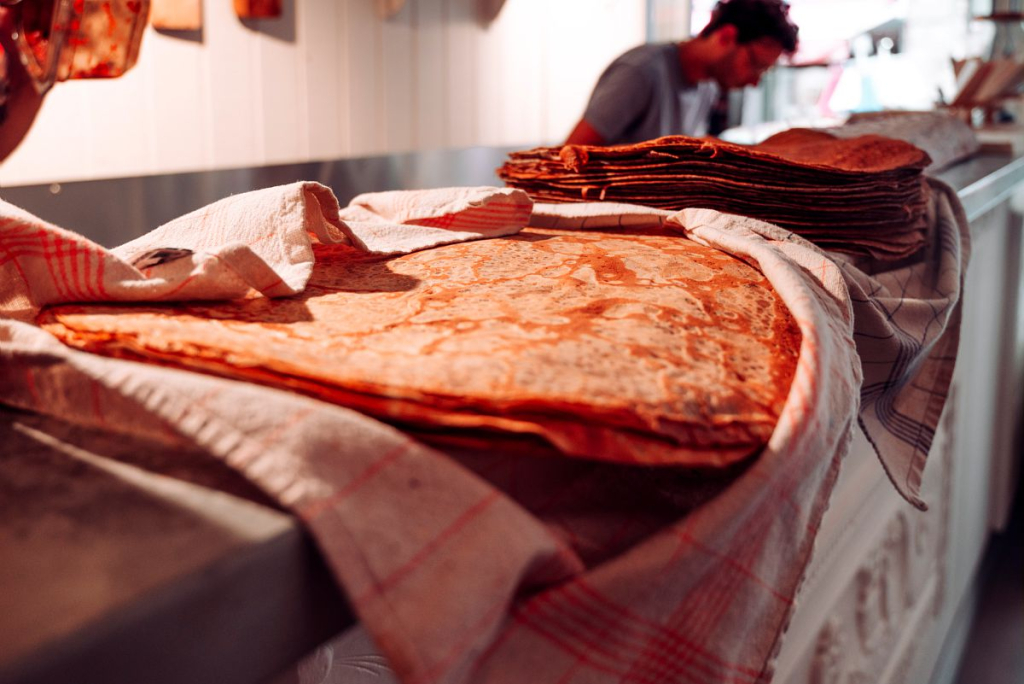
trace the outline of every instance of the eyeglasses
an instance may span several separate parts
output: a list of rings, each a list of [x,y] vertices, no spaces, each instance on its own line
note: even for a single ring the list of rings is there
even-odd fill
[[[0,0],[0,5],[11,8],[16,13],[14,39],[21,60],[39,93],[45,93],[55,82],[70,79],[118,77],[132,67],[136,61],[149,10],[150,0]]]

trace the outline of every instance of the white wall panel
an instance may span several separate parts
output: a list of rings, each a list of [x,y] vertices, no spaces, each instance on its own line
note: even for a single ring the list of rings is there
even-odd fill
[[[322,0],[335,4],[337,8],[337,23],[332,39],[334,43],[337,62],[337,71],[335,79],[337,103],[338,125],[338,149],[331,151],[336,155],[351,154],[353,148],[352,137],[353,106],[350,70],[351,70],[351,60],[348,39],[348,27],[352,24],[348,3],[336,0]],[[321,159],[330,155],[315,155]]]
[[[347,118],[342,110],[343,77],[345,73],[345,62],[343,56],[344,42],[338,38],[343,32],[344,6],[335,0],[307,0],[297,5],[297,41],[303,48],[300,55],[306,94],[305,112],[307,135],[306,147],[311,158],[324,159],[339,156],[347,145],[347,136],[342,137],[342,130],[347,128]]]
[[[401,11],[382,23],[381,35],[382,51],[383,105],[381,112],[385,122],[384,139],[384,150],[402,152],[414,149],[415,120],[418,113],[415,109],[416,85],[419,64],[415,58],[417,54],[417,34],[415,26],[415,18],[418,1],[407,2]]]
[[[484,114],[496,124],[491,144],[532,144],[544,138],[542,109],[546,106],[543,72],[546,51],[542,35],[553,4],[547,0],[517,0],[509,2],[493,24],[493,38],[489,43],[494,51],[492,60],[489,60],[500,92],[494,103],[500,107],[497,111],[485,109]]]
[[[100,175],[92,165],[94,144],[98,142],[94,133],[92,109],[88,99],[89,90],[76,83],[51,91],[29,134],[15,151],[0,167],[0,185],[12,185],[23,179],[27,182],[44,182],[77,179]]]
[[[205,67],[210,97],[209,109],[203,112],[212,147],[213,168],[236,167],[263,163],[266,158],[262,134],[264,123],[262,108],[258,105],[261,88],[260,72],[252,57],[252,34],[237,21],[230,3],[207,0],[203,3],[204,13],[203,44],[206,55]],[[144,39],[143,50],[147,50],[151,39],[159,37],[150,32]]]
[[[304,45],[297,43],[296,2],[284,2],[282,17],[274,20],[254,20],[250,25],[254,27],[251,35],[256,48],[253,60],[259,65],[260,75],[256,82],[260,85],[260,102],[264,116],[263,135],[267,163],[290,162],[309,158],[308,141],[307,96],[305,74]]]
[[[121,132],[115,140],[104,140],[105,136],[93,134],[94,141],[91,165],[95,172],[102,174],[105,169],[121,169],[137,165],[146,170],[153,168],[159,147],[151,146],[157,131],[145,123],[152,120],[151,113],[155,105],[152,101],[137,95],[144,92],[146,84],[145,74],[133,72],[125,75],[123,84],[112,81],[96,80],[87,94],[91,110],[92,130],[115,130]],[[188,157],[204,157],[206,150],[203,140],[193,141]],[[183,164],[194,163],[182,155],[176,158]],[[163,142],[160,138],[156,138],[157,146]],[[185,117],[188,122],[196,119]]]
[[[54,91],[69,85],[80,86],[89,93],[90,100],[96,102],[103,92],[122,92],[125,100],[143,101],[143,92],[151,104],[152,115],[157,119],[154,164],[160,170],[175,171],[210,165],[213,161],[212,140],[204,134],[209,123],[210,91],[206,83],[209,54],[201,42],[176,39],[148,30],[144,49],[148,70],[138,74],[130,72],[122,78],[101,83],[68,83],[55,85]],[[97,117],[93,132],[98,148],[126,148],[115,140],[145,122],[116,121],[105,114]],[[127,169],[135,166],[130,149],[121,149],[121,163],[116,167],[102,163],[95,168],[95,175],[109,175],[104,171],[109,168]],[[129,175],[121,171],[113,175]],[[108,159],[112,156],[109,151],[105,155]]]
[[[508,31],[507,10],[479,34],[477,58],[476,83],[476,101],[472,103],[477,119],[478,145],[498,145],[508,133],[505,120],[508,114],[505,78],[505,71],[502,67],[502,57],[507,54],[509,59],[518,60],[520,56],[507,53],[503,41],[504,37],[503,33]],[[521,2],[528,2],[532,0],[517,0]]]
[[[562,139],[579,116],[596,76],[617,53],[644,40],[644,4],[643,0],[508,0],[495,21],[483,23],[474,0],[408,0],[399,15],[386,20],[377,15],[374,0],[285,0],[282,19],[240,22],[226,0],[204,2],[204,30],[187,38],[147,29],[138,66],[124,78],[103,82],[69,82],[55,86],[27,139],[0,168],[0,186],[368,155],[429,148],[553,143]]]
[[[480,78],[484,70],[481,60],[480,45],[483,41],[483,33],[476,24],[475,5],[471,0],[447,0],[448,69],[445,77],[439,80],[439,84],[444,90],[448,104],[448,131],[446,141],[450,147],[466,147],[482,144],[477,106],[481,98]]]
[[[432,149],[448,147],[446,123],[448,119],[447,74],[449,67],[449,51],[446,39],[446,25],[447,9],[445,0],[417,0],[415,5],[416,15],[416,42],[414,60],[416,76],[414,87],[413,123],[414,127],[414,147],[418,149]]]
[[[347,72],[350,142],[351,148],[347,151],[355,157],[386,152],[385,131],[383,117],[384,101],[382,25],[371,0],[345,0],[347,19],[342,38],[348,47]]]
[[[552,4],[543,39],[546,51],[546,65],[548,98],[545,113],[548,142],[556,144],[564,140],[582,115],[591,91],[599,76],[614,57],[644,41],[646,19],[642,3],[628,0],[574,0]],[[586,40],[585,35],[590,31],[600,40]],[[581,29],[581,21],[586,21],[587,29]]]

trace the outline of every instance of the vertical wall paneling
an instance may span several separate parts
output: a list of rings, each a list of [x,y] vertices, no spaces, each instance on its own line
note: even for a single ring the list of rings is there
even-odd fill
[[[267,163],[289,162],[309,158],[308,141],[307,95],[305,73],[305,64],[297,35],[296,1],[282,3],[282,15],[275,19],[262,19],[251,22],[256,28],[251,32],[257,51],[256,59],[261,72],[258,82],[262,87],[260,102],[264,116],[263,133]]]
[[[299,55],[304,61],[303,68],[306,96],[307,140],[305,144],[312,159],[326,159],[342,155],[347,145],[347,139],[343,144],[341,132],[347,121],[342,115],[340,91],[344,88],[341,76],[344,72],[344,65],[339,59],[342,31],[343,6],[335,0],[294,0],[297,7],[298,45],[302,47]]]
[[[438,84],[448,101],[447,144],[453,147],[466,147],[483,144],[478,123],[477,104],[482,96],[479,81],[482,71],[479,45],[482,32],[476,24],[475,0],[445,0],[447,13],[446,31],[448,47],[448,69]]]
[[[155,166],[163,141],[159,132],[137,123],[147,121],[154,105],[152,101],[142,95],[146,92],[147,82],[142,72],[130,72],[123,77],[124,81],[97,80],[88,87],[88,97],[91,103],[93,125],[96,141],[92,153],[92,168],[101,174],[106,169],[122,169],[136,164],[147,170]],[[202,136],[195,136],[194,132],[199,129],[199,117],[189,116],[178,107],[174,110],[181,116],[182,128],[190,126],[191,147],[178,156],[167,155],[169,162],[182,168],[194,163],[195,158],[207,159],[208,149]],[[202,86],[194,56],[190,55],[188,68],[193,71],[197,97],[202,100]],[[156,157],[150,145],[151,133],[156,133]],[[170,134],[175,140],[185,137],[179,129]]]
[[[263,142],[263,114],[258,97],[258,86],[261,75],[251,59],[252,36],[250,31],[244,28],[234,13],[230,2],[204,1],[204,42],[208,56],[206,62],[206,77],[209,83],[210,107],[204,114],[213,139],[213,166],[219,168],[243,166],[262,163],[265,158]],[[143,40],[147,41],[153,36],[148,36]]]
[[[382,20],[372,0],[286,0],[280,20],[238,20],[228,0],[203,2],[204,29],[189,36],[147,29],[137,67],[122,79],[60,83],[49,95],[32,130],[18,150],[0,166],[0,186],[358,156],[434,148],[551,143],[561,141],[579,116],[597,75],[614,56],[645,38],[645,3],[632,0],[508,0],[492,22],[481,16],[477,0],[409,0],[396,16]]]
[[[478,96],[474,106],[478,120],[479,145],[498,145],[510,135],[508,108],[510,101],[506,79],[509,73],[504,67],[501,57],[506,44],[506,35],[514,30],[514,24],[509,17],[512,5],[519,3],[533,3],[533,0],[518,0],[509,3],[495,21],[481,29],[478,59],[479,63],[479,70],[477,74]],[[507,58],[517,61],[522,57],[518,54],[513,53]],[[474,7],[472,11],[473,21],[477,20],[475,2],[470,2]],[[526,45],[519,48],[526,49]]]
[[[335,57],[337,68],[335,79],[337,98],[336,106],[338,111],[337,132],[339,143],[337,154],[342,156],[351,155],[353,147],[352,140],[352,118],[351,67],[351,55],[348,37],[348,27],[352,24],[351,13],[348,2],[341,0],[325,0],[337,8],[338,24],[332,38],[335,48]]]
[[[487,114],[499,126],[493,138],[496,144],[534,144],[542,142],[543,96],[544,90],[542,32],[549,19],[553,3],[546,0],[517,0],[507,3],[493,24],[495,30],[493,35],[494,63],[500,89],[500,109]]]
[[[644,42],[646,20],[644,3],[609,0],[567,0],[559,3],[552,3],[544,41],[547,47],[547,73],[549,80],[549,93],[546,128],[555,142],[564,140],[582,114],[592,89],[603,70],[615,57],[628,49]],[[580,31],[579,24],[583,16],[589,25],[588,31]],[[601,36],[601,40],[585,40],[588,32]]]
[[[383,92],[381,54],[381,20],[375,11],[374,4],[368,0],[345,0],[348,18],[343,36],[348,48],[348,91],[350,116],[349,125],[351,146],[349,153],[355,156],[364,156],[385,151],[383,120],[380,115],[383,102]]]
[[[0,185],[14,185],[27,178],[29,183],[37,178],[47,181],[73,180],[96,175],[97,171],[92,165],[94,146],[97,142],[93,135],[93,117],[87,89],[70,87],[53,89],[48,96],[48,101],[39,114],[29,134],[0,167]]]
[[[414,129],[414,146],[419,149],[436,149],[448,146],[446,126],[449,100],[446,95],[445,87],[449,63],[445,29],[446,10],[444,0],[416,0],[416,52],[414,56],[416,71],[413,121]]]
[[[162,169],[174,171],[196,168],[197,164],[208,165],[212,160],[212,152],[206,145],[208,138],[202,134],[208,123],[210,104],[206,99],[209,91],[204,83],[206,66],[210,56],[201,42],[175,39],[149,29],[144,39],[147,59],[152,62],[149,89],[153,109],[159,122],[156,134],[156,164]],[[135,79],[142,74],[128,73],[121,79],[108,82],[82,85],[94,96],[104,89],[125,92],[127,97],[139,97],[144,90],[132,88]],[[118,129],[97,127],[97,140],[111,148],[115,147],[112,139],[121,135]],[[131,164],[132,156],[125,156],[122,168]],[[130,130],[135,127],[129,122],[119,122]],[[130,150],[122,150],[124,154],[131,155]]]
[[[413,59],[417,53],[417,33],[415,27],[416,14],[419,2],[406,2],[401,10],[392,17],[381,20],[381,44],[383,75],[383,97],[382,108],[377,114],[385,120],[384,149],[399,152],[415,149],[415,120],[418,114],[415,110],[416,86],[419,64]]]

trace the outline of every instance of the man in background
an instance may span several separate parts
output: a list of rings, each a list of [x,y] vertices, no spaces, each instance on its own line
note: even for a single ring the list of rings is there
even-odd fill
[[[612,62],[599,79],[582,118],[567,139],[566,144],[605,145],[633,143],[673,134],[701,136],[706,134],[711,113],[724,90],[758,84],[762,74],[774,65],[782,54],[792,54],[796,49],[798,28],[788,17],[788,4],[782,0],[720,0],[715,7],[710,21],[697,37],[681,42],[642,45],[625,53]]]

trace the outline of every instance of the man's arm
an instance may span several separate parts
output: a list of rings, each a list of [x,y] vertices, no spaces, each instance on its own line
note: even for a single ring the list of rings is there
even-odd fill
[[[648,73],[619,57],[600,76],[581,119],[567,139],[567,144],[596,145],[616,144],[628,127],[645,113],[651,102],[653,89]]]
[[[606,142],[603,136],[591,126],[589,122],[584,118],[579,121],[566,140],[565,144],[586,145],[604,145]]]

